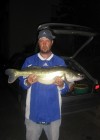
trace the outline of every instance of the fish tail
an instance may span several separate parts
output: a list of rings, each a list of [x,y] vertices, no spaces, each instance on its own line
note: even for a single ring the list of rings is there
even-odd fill
[[[9,76],[8,79],[8,83],[12,83],[18,78],[15,73],[17,71],[14,69],[6,69],[5,72],[5,74]]]

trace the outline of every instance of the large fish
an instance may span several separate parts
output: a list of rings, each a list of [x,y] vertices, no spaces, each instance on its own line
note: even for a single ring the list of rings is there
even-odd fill
[[[32,66],[21,70],[13,69],[6,69],[5,74],[9,76],[8,81],[8,83],[13,83],[18,77],[23,76],[23,77],[27,77],[31,74],[33,74],[37,76],[38,80],[39,83],[40,81],[40,83],[48,85],[54,83],[54,81],[55,77],[59,76],[64,80],[67,82],[72,82],[82,80],[84,77],[84,75],[78,72],[74,71],[73,70],[66,67],[59,66],[47,68],[45,68]]]

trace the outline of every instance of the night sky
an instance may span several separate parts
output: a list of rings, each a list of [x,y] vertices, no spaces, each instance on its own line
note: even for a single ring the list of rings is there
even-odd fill
[[[44,0],[40,1],[40,0],[35,1],[31,0],[27,1],[23,0],[11,0],[7,1],[2,1],[5,3],[0,4],[0,31],[0,56],[6,57],[6,59],[7,59],[16,53],[24,51],[25,47],[30,46],[34,43],[36,35],[37,28],[39,24],[49,22],[58,22],[76,24],[91,27],[99,31],[100,29],[99,24],[100,26],[99,16],[100,18],[100,2],[95,0],[96,1],[85,0],[87,1],[71,0]]]

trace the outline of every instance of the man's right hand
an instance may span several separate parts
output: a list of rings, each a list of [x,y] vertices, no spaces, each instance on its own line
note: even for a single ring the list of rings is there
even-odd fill
[[[37,83],[37,76],[32,74],[28,76],[26,82],[28,85],[31,85],[35,83],[36,81]]]

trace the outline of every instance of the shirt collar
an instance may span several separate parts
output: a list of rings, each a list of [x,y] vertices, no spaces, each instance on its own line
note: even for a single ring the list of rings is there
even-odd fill
[[[39,52],[38,54],[38,57],[42,60],[49,60],[55,55],[53,53],[50,55],[51,56],[46,59],[41,56]]]

